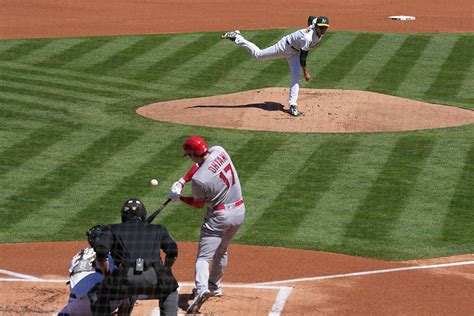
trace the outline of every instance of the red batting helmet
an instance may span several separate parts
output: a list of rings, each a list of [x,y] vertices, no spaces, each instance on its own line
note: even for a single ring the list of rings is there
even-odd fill
[[[208,151],[208,147],[204,140],[201,137],[197,136],[194,136],[187,138],[183,145],[184,155],[193,154],[197,156],[201,156],[202,155]]]

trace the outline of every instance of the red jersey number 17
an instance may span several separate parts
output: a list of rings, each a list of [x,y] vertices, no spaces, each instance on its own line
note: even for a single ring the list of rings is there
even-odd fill
[[[228,188],[230,188],[231,184],[233,185],[235,184],[235,181],[234,172],[231,165],[229,164],[224,167],[224,171],[221,171],[219,175],[222,180],[227,187]],[[230,183],[229,179],[230,180],[232,180],[232,183]],[[227,177],[230,175],[230,178]],[[225,174],[224,172],[225,170]]]

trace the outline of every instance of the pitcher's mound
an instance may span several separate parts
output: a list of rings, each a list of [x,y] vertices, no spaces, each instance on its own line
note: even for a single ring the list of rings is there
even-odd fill
[[[208,97],[161,102],[144,106],[136,111],[141,115],[156,120],[183,124],[237,129],[294,132],[364,132],[405,131],[456,126],[474,123],[474,111],[449,106],[437,105],[376,93],[362,91],[346,90],[300,89],[298,109],[303,114],[295,118],[289,114],[287,102],[288,96],[288,89],[280,88],[267,88],[237,93]]]

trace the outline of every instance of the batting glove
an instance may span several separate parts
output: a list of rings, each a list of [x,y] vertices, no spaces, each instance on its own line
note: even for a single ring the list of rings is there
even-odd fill
[[[170,188],[171,193],[181,194],[182,190],[183,189],[185,184],[185,180],[182,178],[181,178],[171,186],[171,190]]]
[[[168,198],[172,201],[174,202],[180,200],[181,196],[180,194],[176,193],[170,193],[170,194]]]

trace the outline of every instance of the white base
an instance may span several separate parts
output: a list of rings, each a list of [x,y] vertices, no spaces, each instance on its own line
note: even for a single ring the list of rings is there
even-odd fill
[[[409,16],[399,15],[397,16],[388,16],[389,19],[394,20],[404,20],[402,21],[409,20],[415,20],[415,17],[413,16]]]

